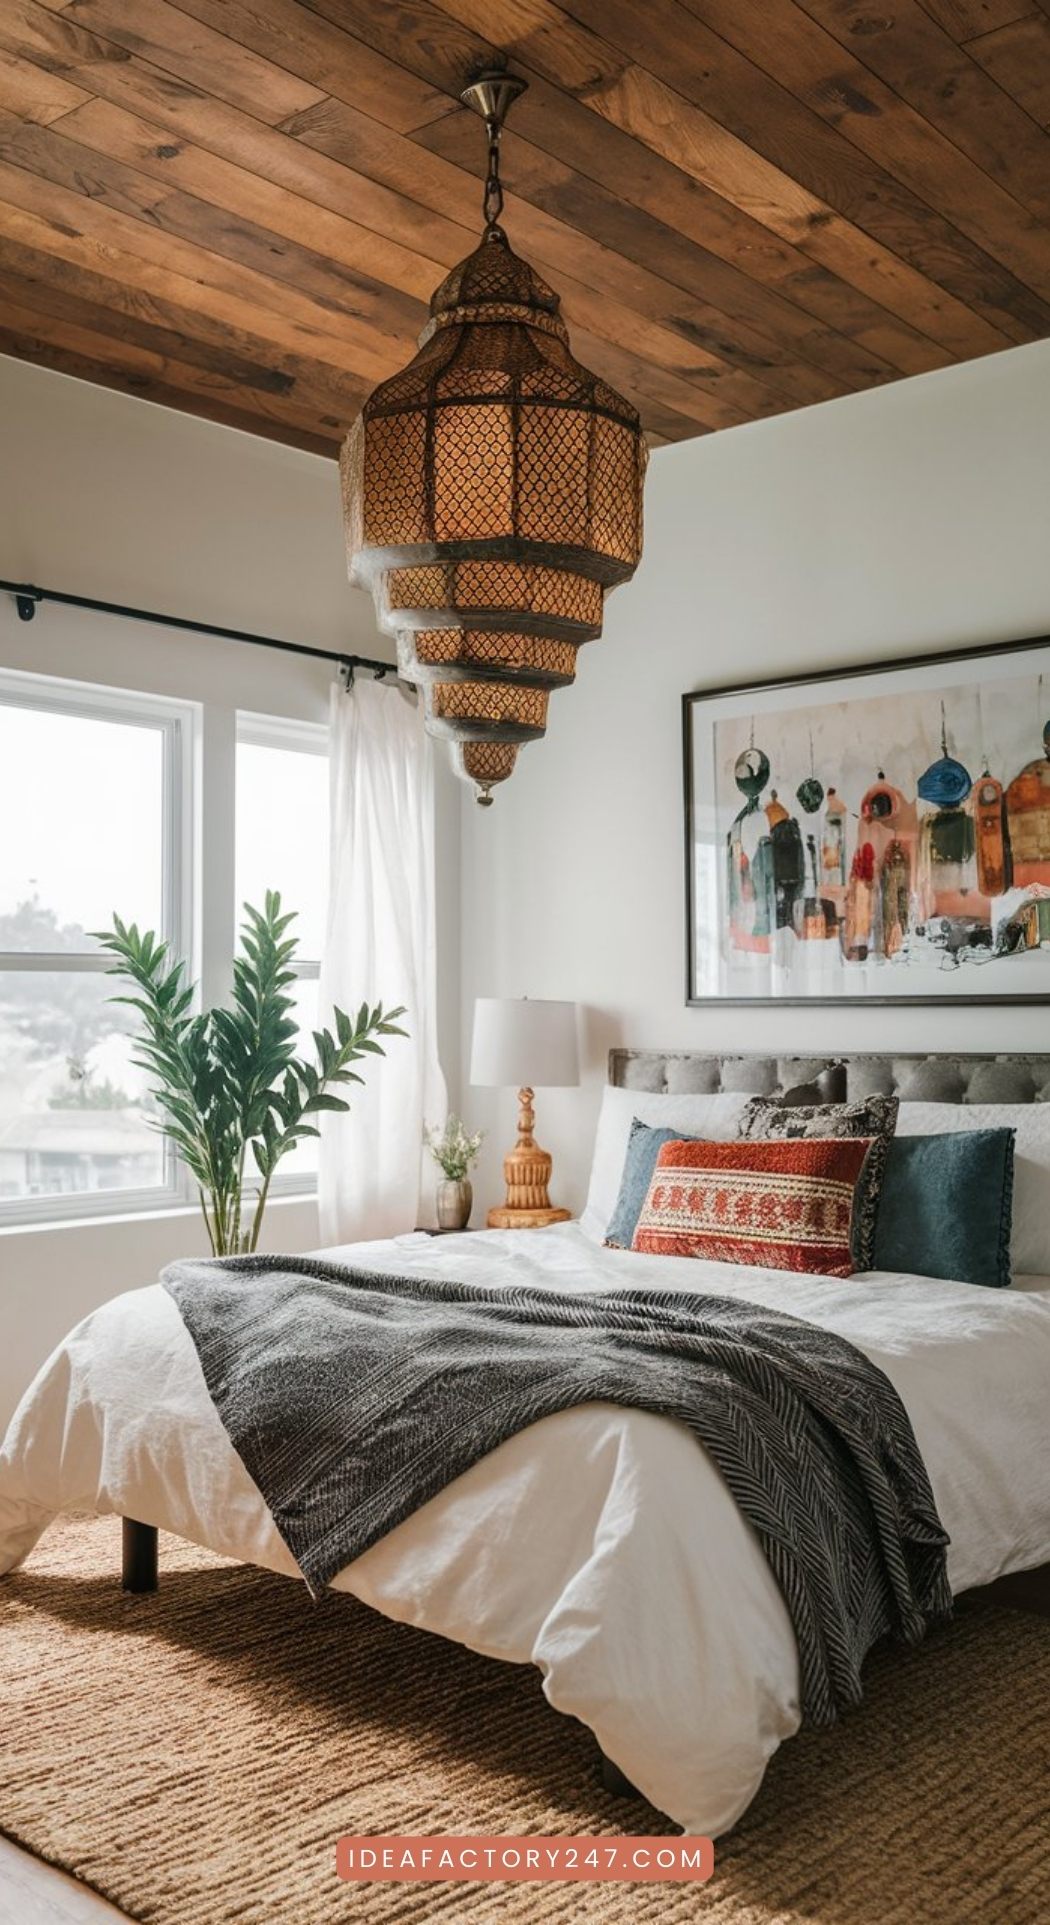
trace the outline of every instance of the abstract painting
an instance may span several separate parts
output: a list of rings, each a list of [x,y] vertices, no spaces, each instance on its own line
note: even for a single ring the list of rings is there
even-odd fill
[[[688,1001],[1050,1001],[1050,640],[1039,639],[849,672],[689,695],[684,698],[686,781]]]

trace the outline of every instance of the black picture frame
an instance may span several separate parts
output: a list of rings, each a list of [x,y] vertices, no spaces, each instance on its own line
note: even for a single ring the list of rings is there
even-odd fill
[[[683,773],[685,917],[685,1003],[690,1008],[782,1008],[935,1007],[940,1008],[1038,1006],[1050,1005],[1050,992],[962,991],[948,995],[910,993],[819,996],[809,995],[696,993],[696,942],[698,906],[695,887],[696,799],[694,792],[694,717],[702,705],[752,696],[811,690],[842,683],[861,683],[867,678],[1001,658],[1039,649],[1048,650],[1047,681],[1050,692],[1050,634],[1043,633],[1020,638],[919,653],[908,653],[839,668],[822,668],[741,683],[724,683],[686,691],[681,698]]]

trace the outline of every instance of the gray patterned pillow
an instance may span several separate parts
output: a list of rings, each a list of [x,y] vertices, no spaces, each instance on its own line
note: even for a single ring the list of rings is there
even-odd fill
[[[879,1206],[889,1151],[896,1126],[899,1103],[896,1096],[875,1095],[851,1104],[788,1105],[776,1097],[757,1097],[747,1104],[741,1118],[739,1134],[743,1138],[872,1138],[872,1144],[855,1189],[850,1242],[855,1269],[865,1271],[875,1268],[875,1241]]]

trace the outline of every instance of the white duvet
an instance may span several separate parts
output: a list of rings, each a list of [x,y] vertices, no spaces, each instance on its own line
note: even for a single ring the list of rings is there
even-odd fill
[[[797,1652],[789,1618],[756,1540],[703,1449],[676,1421],[596,1404],[547,1418],[501,1446],[340,1574],[334,1583],[392,1618],[425,1627],[494,1657],[538,1665],[550,1703],[588,1724],[602,1747],[656,1806],[689,1831],[718,1835],[731,1826],[755,1794],[772,1751],[799,1726]],[[633,1285],[738,1296],[801,1315],[853,1341],[891,1378],[908,1409],[951,1543],[949,1573],[956,1592],[1050,1558],[1050,1279],[1031,1279],[1006,1292],[880,1273],[838,1281],[605,1250],[573,1223],[538,1231],[429,1239],[418,1235],[326,1254],[392,1272],[584,1290]],[[15,1567],[58,1511],[78,1508],[129,1515],[243,1560],[295,1576],[296,1567],[223,1429],[207,1393],[195,1350],[170,1297],[157,1285],[119,1296],[82,1322],[57,1349],[23,1400],[0,1452],[0,1572]]]

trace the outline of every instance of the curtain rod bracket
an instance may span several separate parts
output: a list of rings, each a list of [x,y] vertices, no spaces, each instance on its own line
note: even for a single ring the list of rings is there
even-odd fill
[[[340,659],[340,675],[347,692],[353,687],[356,668],[368,669],[376,682],[383,682],[389,673],[398,679],[395,667],[390,664],[357,655]]]
[[[31,621],[35,616],[38,604],[42,599],[42,591],[28,585],[18,591],[15,596],[17,612],[20,619],[25,622]]]

